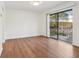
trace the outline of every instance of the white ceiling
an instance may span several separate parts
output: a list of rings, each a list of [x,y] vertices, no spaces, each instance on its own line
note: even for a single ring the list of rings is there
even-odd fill
[[[42,1],[42,3],[38,6],[34,6],[29,3],[32,1],[6,1],[5,4],[6,4],[6,8],[10,8],[14,9],[12,8],[16,9],[25,10],[37,12],[43,12],[47,11],[51,9],[53,9],[54,6],[63,2],[59,1]]]

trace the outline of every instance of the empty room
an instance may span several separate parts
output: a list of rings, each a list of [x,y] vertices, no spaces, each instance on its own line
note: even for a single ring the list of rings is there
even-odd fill
[[[38,1],[32,0],[34,1],[0,1],[0,58],[78,58],[79,56],[79,1],[42,1],[36,0]]]

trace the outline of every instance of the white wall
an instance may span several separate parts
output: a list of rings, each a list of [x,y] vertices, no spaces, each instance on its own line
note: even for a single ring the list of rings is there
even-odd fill
[[[3,22],[4,24],[4,17],[5,19],[4,14],[5,16],[4,10],[5,12],[4,7],[4,2],[0,2],[0,56],[2,51],[3,47],[2,49],[2,44],[4,40],[4,34],[3,36],[4,32],[3,28],[4,30],[4,28],[3,24],[4,26]]]
[[[73,27],[74,27],[73,30],[73,45],[75,45],[79,47],[79,2],[76,2],[76,4],[73,9],[74,10],[73,14],[74,18],[73,24],[74,22]]]
[[[2,35],[3,33],[2,33],[2,17],[0,16],[0,56],[2,51],[2,41],[3,41],[3,35]],[[1,14],[0,14],[1,15]]]
[[[7,9],[6,14],[7,14],[6,19],[6,29],[5,33],[6,31],[5,35],[6,37],[4,38],[8,39],[13,38],[24,37],[35,36],[40,35],[39,26],[40,20],[41,18],[39,13],[32,12],[28,11],[19,10],[13,9]]]
[[[41,15],[40,26],[41,24],[40,29],[41,35],[47,36],[46,35],[46,15],[47,14],[43,13]]]

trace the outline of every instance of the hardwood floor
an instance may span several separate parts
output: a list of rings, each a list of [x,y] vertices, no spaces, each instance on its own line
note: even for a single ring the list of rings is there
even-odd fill
[[[72,57],[79,57],[79,48],[71,45],[71,44],[63,42],[64,41],[53,40],[55,39],[48,38],[41,36],[37,36],[37,37],[23,38],[16,39],[6,40],[6,41],[3,45],[3,51],[1,57],[4,58],[21,58],[19,57],[23,58],[27,57],[25,58],[52,58],[50,57],[54,58],[58,58],[59,57],[63,58],[67,57],[65,58]]]

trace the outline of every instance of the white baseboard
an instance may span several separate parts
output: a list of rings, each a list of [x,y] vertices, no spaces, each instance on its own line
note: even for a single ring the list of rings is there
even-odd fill
[[[0,57],[3,49],[2,46],[2,45],[0,42]]]
[[[1,43],[5,43],[5,39],[4,41]]]
[[[32,35],[28,36],[18,36],[10,37],[6,37],[6,41],[8,39],[12,39],[21,38],[30,37],[37,36],[41,36],[39,35]]]

